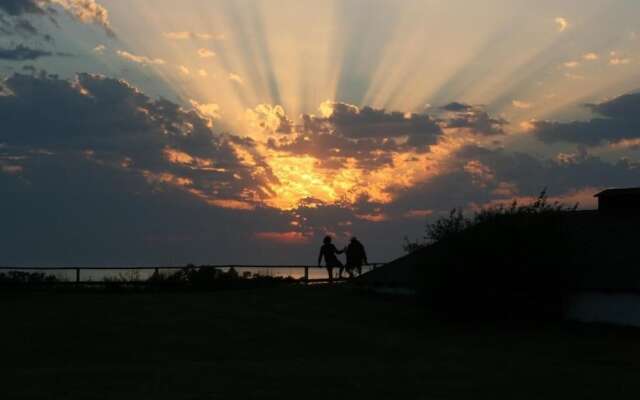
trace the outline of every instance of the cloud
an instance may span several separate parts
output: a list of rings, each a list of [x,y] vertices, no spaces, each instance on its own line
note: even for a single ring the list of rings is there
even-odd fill
[[[136,55],[122,50],[117,50],[116,52],[118,56],[128,61],[140,64],[149,65],[163,65],[167,63],[162,59],[157,58],[153,59],[145,56]]]
[[[96,46],[91,50],[97,54],[104,54],[104,53],[106,50],[106,46],[101,44],[100,44]]]
[[[303,233],[296,231],[289,231],[285,232],[258,232],[254,234],[256,238],[264,240],[278,243],[291,244],[305,244],[310,242],[311,238]]]
[[[586,107],[599,116],[587,121],[560,122],[546,121],[535,121],[533,133],[541,140],[546,143],[565,142],[593,146],[616,143],[628,139],[640,138],[640,93],[624,95],[598,104],[587,104]]]
[[[434,210],[427,210],[417,209],[415,210],[410,210],[408,211],[403,215],[407,218],[419,218],[423,220],[427,217],[433,215]]]
[[[476,141],[470,122],[475,117],[496,120],[481,107],[468,105],[433,115],[355,106],[346,103],[324,102],[317,115],[306,114],[296,123],[277,104],[253,108],[252,120],[273,140],[265,143],[212,130],[221,113],[216,104],[192,103],[193,110],[162,99],[153,99],[124,81],[86,73],[68,80],[45,74],[14,75],[4,81],[0,103],[0,195],[4,201],[1,213],[0,240],[8,246],[3,256],[8,263],[135,263],[160,263],[182,253],[177,262],[303,262],[327,231],[336,235],[338,244],[354,233],[385,259],[399,253],[402,235],[422,232],[425,218],[435,218],[459,204],[469,210],[498,201],[532,198],[546,185],[554,198],[576,201],[597,188],[637,183],[640,168],[632,161],[607,162],[584,151],[545,158],[476,145],[442,149],[447,139],[466,140],[465,131]],[[607,122],[631,119],[637,113],[634,95],[587,106]],[[304,184],[309,193],[286,212],[270,207],[274,198],[282,199]],[[422,175],[409,180],[409,167]],[[465,128],[450,128],[460,119]]]
[[[187,31],[181,31],[179,32],[167,32],[163,34],[167,39],[176,40],[186,40],[192,38],[192,33]]]
[[[233,73],[229,73],[228,75],[228,79],[231,81],[242,85],[244,82],[242,78],[238,75]]]
[[[198,55],[202,58],[211,58],[216,56],[216,53],[208,49],[204,48],[200,48],[198,51]]]
[[[568,61],[563,64],[564,67],[569,68],[576,68],[580,66],[580,63],[577,61]]]
[[[456,162],[463,163],[467,159],[477,160],[487,167],[494,176],[487,187],[493,191],[505,188],[504,183],[508,183],[510,188],[502,193],[507,199],[515,194],[534,196],[544,187],[550,188],[553,194],[575,192],[587,188],[612,187],[630,185],[640,175],[637,167],[626,161],[622,160],[611,163],[583,151],[569,156],[554,158],[539,158],[519,152],[511,152],[504,149],[493,150],[474,146],[469,146],[460,150],[455,157],[460,159]]]
[[[252,128],[261,130],[269,134],[274,134],[278,133],[285,134],[293,133],[293,121],[289,119],[283,107],[278,105],[274,106],[267,104],[261,104],[252,109],[246,110],[245,117],[249,124]]]
[[[287,116],[282,107],[263,105],[247,112],[247,116],[253,130],[261,132],[267,137],[267,161],[280,182],[273,190],[279,194],[273,202],[283,208],[295,207],[308,199],[314,204],[353,204],[362,196],[381,202],[392,201],[387,192],[391,186],[408,185],[419,176],[426,174],[423,160],[444,133],[436,121],[428,115],[402,112],[394,112],[368,107],[360,108],[349,104],[328,101],[320,104],[319,115],[305,114],[295,123]],[[371,210],[359,210],[357,214],[370,220],[381,213]]]
[[[310,156],[319,162],[312,161],[311,167],[338,171],[344,170],[347,174],[350,167],[349,160],[356,161],[350,168],[362,168],[372,172],[384,167],[393,166],[393,152],[403,150],[393,143],[386,144],[384,140],[362,139],[350,139],[336,134],[319,132],[309,132],[296,135],[289,138],[269,139],[268,143],[269,147],[280,152],[287,153],[296,156]]]
[[[472,182],[477,186],[481,187],[485,187],[496,179],[494,171],[489,167],[478,160],[470,160],[464,165],[463,170],[466,172],[472,177]]]
[[[21,161],[23,169],[19,171],[0,167],[0,191],[5,209],[1,210],[0,240],[3,244],[3,261],[11,265],[35,265],[44,266],[77,265],[101,266],[154,265],[166,264],[168,260],[176,265],[214,263],[223,264],[227,263],[304,262],[308,247],[295,251],[283,243],[273,242],[263,243],[252,233],[266,229],[276,232],[287,230],[290,217],[273,210],[256,210],[252,212],[212,206],[178,187],[162,182],[150,182],[145,176],[123,168],[112,168],[78,155],[56,153],[52,155],[30,155],[29,159]],[[0,150],[0,158],[6,156]]]
[[[159,263],[170,258],[176,262],[258,262],[260,257],[275,262],[303,262],[324,233],[330,231],[343,238],[355,233],[390,234],[386,212],[373,203],[364,200],[355,204],[326,204],[309,197],[291,212],[285,212],[266,206],[274,196],[283,194],[274,190],[291,190],[291,185],[279,186],[284,175],[276,175],[258,150],[259,144],[250,139],[214,132],[203,113],[217,112],[215,105],[198,105],[199,111],[186,109],[166,100],[153,100],[125,81],[84,73],[69,81],[45,74],[29,75],[16,74],[2,83],[7,93],[0,98],[0,195],[4,198],[0,239],[12,249],[2,255],[8,263],[104,264]],[[297,168],[291,164],[293,178],[299,183],[306,179],[320,185],[312,161]],[[384,249],[399,252],[398,244],[381,240],[373,254]],[[351,170],[333,171],[327,181],[340,183]],[[393,233],[399,238],[406,232],[401,225]],[[308,162],[304,157],[293,157],[293,161]],[[68,248],[82,249],[69,254]],[[288,248],[294,242],[298,251]],[[288,157],[278,153],[277,160]]]
[[[213,127],[213,121],[222,118],[220,113],[221,107],[217,104],[209,103],[211,104],[201,104],[194,100],[190,100],[191,104],[198,113],[204,118],[210,121],[209,127]]]
[[[504,128],[508,123],[505,119],[492,117],[481,107],[474,106],[462,112],[457,112],[450,118],[443,121],[443,126],[450,129],[463,129],[472,134],[477,135],[491,136],[494,135],[502,135],[505,133]]]
[[[628,58],[622,58],[614,57],[609,60],[609,64],[615,66],[621,65],[625,65],[630,64],[631,60]]]
[[[22,61],[35,60],[44,57],[49,57],[53,55],[53,52],[37,49],[33,49],[29,47],[23,45],[19,45],[12,49],[8,48],[9,49],[0,48],[0,60],[15,61]]]
[[[586,53],[581,57],[585,60],[590,61],[594,61],[599,59],[599,55],[598,54],[593,52],[588,52],[590,53]]]
[[[0,142],[9,145],[16,154],[27,154],[35,149],[42,149],[60,156],[81,156],[107,168],[122,169],[142,177],[152,185],[163,187],[170,186],[183,191],[208,204],[224,205],[251,204],[266,195],[258,188],[269,184],[268,171],[257,173],[251,169],[261,161],[257,156],[254,165],[247,165],[237,155],[239,151],[253,151],[253,142],[227,135],[217,135],[211,131],[211,119],[217,112],[215,105],[198,105],[198,112],[185,110],[166,100],[153,100],[124,81],[81,73],[75,81],[67,81],[51,76],[13,75],[4,83],[13,95],[0,97],[0,117],[3,127],[0,131]],[[28,172],[30,166],[22,165]]]
[[[378,174],[378,179],[392,173],[393,168],[411,170],[407,177],[414,176],[425,157],[429,158],[434,145],[443,147],[439,151],[447,151],[447,142],[458,143],[475,138],[502,134],[506,120],[493,118],[481,107],[458,103],[443,107],[438,110],[462,110],[447,112],[445,116],[434,117],[429,114],[393,111],[368,107],[359,107],[345,103],[326,101],[319,106],[319,115],[302,114],[302,124],[293,124],[281,108],[269,108],[251,110],[247,113],[253,127],[271,135],[267,142],[270,149],[295,156],[312,157],[316,160],[318,168],[334,171],[346,171],[360,169],[366,174]],[[276,133],[288,133],[284,136],[277,136]],[[376,198],[385,198],[381,193]],[[370,216],[376,213],[362,213]],[[380,185],[389,185],[390,181]]]
[[[556,17],[554,21],[556,22],[558,32],[563,32],[567,29],[568,25],[568,20],[562,17]]]
[[[36,0],[2,0],[0,3],[0,9],[6,13],[11,16],[20,16],[26,14],[36,14],[43,15],[46,11],[43,7],[43,2]]]
[[[54,13],[55,10],[46,9],[38,2],[34,0],[4,0],[0,2],[0,34],[3,36],[17,35],[23,37],[38,37],[47,41],[52,41],[51,36],[40,32],[39,29],[26,17],[37,16],[43,16]],[[49,19],[54,19],[50,15]]]
[[[186,75],[190,75],[190,69],[183,65],[179,65],[178,68],[181,74]]]
[[[547,188],[552,201],[558,200],[570,205],[579,200],[582,207],[590,208],[594,206],[592,197],[600,188],[634,186],[640,176],[640,171],[637,164],[624,160],[609,162],[584,152],[556,158],[540,158],[520,152],[515,152],[504,149],[494,149],[469,144],[459,149],[448,158],[441,173],[424,182],[395,193],[395,201],[383,207],[382,211],[391,215],[405,215],[407,210],[430,210],[433,216],[443,215],[454,207],[459,207],[471,212],[487,204],[508,203],[515,199],[526,202],[534,199],[542,189]]]
[[[250,139],[214,132],[200,112],[216,111],[214,105],[199,105],[200,113],[161,99],[152,99],[125,81],[84,73],[69,81],[45,74],[29,75],[15,74],[2,82],[3,94],[0,98],[0,192],[4,204],[0,211],[0,240],[4,245],[3,260],[13,265],[31,264],[40,265],[156,265],[171,260],[176,263],[213,263],[304,262],[324,228],[334,230],[334,219],[350,213],[347,208],[304,209],[299,216],[264,206],[265,198],[274,195],[268,191],[277,181],[256,149],[257,144]],[[312,229],[303,218],[324,222]],[[287,247],[293,243],[300,244],[295,250]],[[293,227],[292,218],[300,224]]]
[[[534,105],[531,103],[518,100],[513,100],[512,103],[513,107],[520,109],[529,109]]]
[[[456,112],[471,111],[473,108],[473,106],[463,103],[456,102],[452,102],[440,108],[443,110],[447,111]]]
[[[200,33],[196,33],[195,36],[196,37],[203,40],[223,40],[227,37],[223,34],[218,34]]]
[[[34,26],[20,17],[32,15],[45,16],[58,25],[57,14],[55,6],[60,6],[70,16],[77,21],[86,24],[93,24],[102,27],[105,32],[108,36],[115,37],[115,33],[110,23],[108,10],[103,6],[94,0],[2,0],[0,3],[0,11],[15,19],[12,29],[18,33],[21,25],[24,29],[26,23],[33,34],[38,34]]]
[[[345,103],[326,101],[319,106],[320,115],[304,114],[300,125],[296,125],[286,115],[281,107],[262,106],[248,112],[247,116],[252,123],[252,127],[271,135],[267,142],[270,149],[297,157],[312,157],[317,168],[334,171],[344,171],[347,186],[354,186],[355,175],[349,176],[352,169],[362,169],[361,173],[372,174],[394,166],[396,162],[406,163],[401,160],[393,161],[402,153],[426,153],[444,133],[436,120],[425,114],[394,112],[368,107],[361,108]],[[370,216],[376,213],[362,213]],[[364,188],[367,183],[362,182]]]
[[[221,34],[216,35],[208,33],[196,33],[188,31],[177,31],[175,32],[167,32],[163,33],[164,37],[171,40],[188,40],[192,39],[209,40],[224,40],[225,36]]]
[[[576,74],[568,72],[567,71],[564,75],[567,79],[572,80],[583,80],[586,78],[582,75]]]
[[[110,36],[115,37],[115,33],[110,24],[109,18],[109,14],[106,8],[98,3],[94,0],[51,0],[52,3],[60,5],[76,20],[86,24],[94,24],[102,27],[107,35]]]
[[[305,128],[312,131],[333,131],[339,135],[350,138],[385,138],[406,136],[410,139],[426,143],[434,143],[436,137],[442,133],[440,126],[428,114],[422,114],[398,112],[389,112],[384,109],[377,109],[370,107],[360,108],[349,104],[337,102],[326,102],[321,105],[321,111],[326,117],[305,116]]]

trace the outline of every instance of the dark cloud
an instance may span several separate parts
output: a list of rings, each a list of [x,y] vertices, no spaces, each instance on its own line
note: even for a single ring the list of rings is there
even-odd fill
[[[46,33],[40,31],[32,22],[25,18],[15,17],[11,17],[4,15],[0,11],[0,34],[7,37],[16,35],[24,39],[31,39],[36,38],[48,43],[53,42],[53,37]],[[50,21],[55,23],[55,19]]]
[[[423,234],[425,218],[434,218],[447,213],[454,207],[474,208],[497,201],[509,202],[514,198],[535,198],[545,186],[553,199],[562,199],[570,204],[578,201],[587,206],[593,203],[592,196],[598,188],[635,185],[640,177],[639,164],[625,160],[611,163],[584,153],[541,159],[527,154],[510,152],[503,149],[491,149],[475,146],[467,146],[455,153],[443,166],[443,172],[410,188],[397,190],[394,194],[394,201],[388,204],[371,203],[367,200],[355,204],[347,210],[335,206],[323,205],[318,208],[324,211],[314,214],[311,210],[296,211],[305,215],[311,225],[333,227],[334,232],[364,232],[377,238],[400,238],[404,235],[415,238]],[[371,223],[357,216],[364,217],[368,215],[385,217],[383,221]],[[389,252],[389,243],[375,242]]]
[[[489,115],[482,106],[474,106],[463,103],[453,102],[441,107],[442,110],[450,112],[452,114],[441,120],[443,125],[448,128],[464,129],[473,134],[489,136],[494,135],[500,135],[504,134],[504,127],[509,122],[502,118],[496,118]]]
[[[44,15],[46,11],[41,4],[44,2],[33,0],[0,0],[0,9],[9,15],[14,16],[20,16],[26,14],[35,14]]]
[[[214,133],[195,111],[186,110],[169,101],[151,99],[124,81],[83,73],[71,81],[42,73],[31,75],[14,75],[0,85],[0,198],[4,199],[0,212],[0,240],[3,244],[3,262],[11,264],[52,265],[79,264],[102,265],[204,263],[306,262],[306,257],[317,249],[284,245],[278,248],[255,232],[291,232],[292,214],[261,206],[260,196],[271,195],[266,188],[273,178],[251,139]],[[236,155],[235,147],[254,155],[252,165],[248,166]],[[253,211],[233,209],[244,203],[256,207]]]
[[[0,0],[0,31],[5,35],[17,35],[23,37],[37,37],[48,42],[52,41],[52,37],[45,33],[39,31],[29,18],[33,16],[38,17],[45,17],[52,22],[57,25],[55,18],[56,11],[44,2],[33,0]]]
[[[258,174],[239,160],[234,149],[240,147],[252,152],[253,142],[228,136],[214,134],[203,119],[194,111],[187,111],[166,99],[153,100],[124,81],[87,74],[80,74],[75,81],[66,81],[50,75],[24,75],[16,74],[5,81],[6,90],[13,95],[0,97],[0,119],[2,126],[0,142],[12,147],[15,156],[23,156],[36,148],[61,155],[80,154],[94,162],[144,176],[151,182],[162,182],[196,194],[207,202],[219,200],[251,203],[265,195],[262,189],[273,178],[265,167],[265,172]]]
[[[0,240],[3,244],[3,263],[11,265],[89,265],[112,266],[205,263],[223,264],[290,263],[310,264],[314,262],[322,236],[328,232],[339,235],[338,242],[346,242],[347,236],[356,231],[370,247],[371,258],[377,260],[392,258],[401,252],[400,243],[373,234],[384,230],[383,226],[369,228],[370,235],[363,233],[367,222],[353,217],[353,211],[345,206],[303,207],[291,213],[258,206],[250,212],[212,206],[180,185],[175,185],[160,176],[165,172],[183,178],[193,169],[192,180],[201,179],[201,184],[189,185],[205,191],[205,184],[216,186],[221,199],[230,197],[225,186],[234,186],[227,174],[237,174],[242,186],[232,189],[237,192],[254,187],[246,180],[257,171],[243,169],[227,145],[243,146],[248,152],[255,143],[250,139],[231,136],[218,136],[197,126],[191,114],[168,102],[151,100],[124,82],[91,75],[80,75],[75,83],[48,76],[40,75],[36,77],[15,76],[6,82],[14,94],[0,98],[0,197],[3,201],[0,211]],[[195,160],[183,160],[183,165],[175,166],[161,155],[168,144],[182,151],[212,159],[230,171],[219,174],[205,171]],[[269,241],[268,237],[285,237],[292,231],[292,219],[301,223],[297,230],[303,242],[294,245]],[[159,179],[151,179],[144,171],[157,175]]]
[[[303,115],[302,126],[296,128],[297,134],[288,137],[272,138],[268,143],[271,148],[295,154],[311,155],[318,158],[321,166],[337,169],[343,167],[348,159],[356,159],[359,167],[370,170],[393,165],[393,153],[410,152],[426,153],[444,133],[443,128],[460,129],[471,135],[483,135],[487,136],[504,134],[504,126],[508,123],[503,119],[491,117],[482,107],[468,105],[460,103],[452,103],[442,108],[448,111],[446,115],[436,118],[424,113],[407,113],[367,107],[361,108],[344,103],[324,103],[323,108],[331,111],[328,116]]]
[[[160,183],[151,183],[142,175],[120,168],[110,168],[77,154],[48,154],[42,152],[11,162],[24,164],[24,170],[18,174],[7,173],[0,168],[0,195],[3,200],[0,210],[0,240],[2,244],[2,263],[12,265],[39,265],[43,266],[82,265],[114,266],[183,264],[190,263],[213,263],[306,262],[305,253],[316,255],[315,251],[293,247],[275,248],[273,244],[257,241],[253,234],[262,230],[283,231],[290,229],[290,217],[276,210],[264,209],[248,212],[212,207],[188,193],[173,186]],[[0,150],[0,160],[7,157],[7,148]]]
[[[542,141],[546,143],[566,142],[590,146],[595,146],[619,142],[626,139],[635,139],[640,138],[640,92],[621,96],[609,101],[598,104],[589,104],[585,106],[600,116],[587,121],[558,122],[548,121],[539,121],[534,123],[534,134]]]
[[[453,112],[460,112],[469,111],[473,109],[473,106],[464,103],[456,102],[452,102],[440,108],[443,110]]]
[[[108,36],[115,37],[115,33],[110,24],[108,11],[95,0],[65,0],[61,1],[47,0],[0,0],[0,30],[6,34],[15,34],[23,36],[39,36],[47,41],[51,41],[51,36],[40,32],[28,19],[34,17],[46,17],[53,25],[58,26],[58,12],[56,7],[64,9],[65,13],[78,22],[94,24],[102,27]]]
[[[18,19],[14,25],[14,29],[19,33],[25,36],[33,35],[37,35],[39,34],[38,30],[32,23],[25,19]]]
[[[23,45],[19,45],[12,49],[10,48],[0,48],[0,60],[15,61],[29,61],[44,57],[48,57],[54,55],[50,51],[35,49]]]
[[[461,113],[446,122],[446,126],[449,128],[464,128],[475,134],[491,136],[489,135],[501,135],[505,133],[504,126],[508,124],[508,122],[501,118],[494,118],[484,111],[472,111],[474,112]]]
[[[336,234],[340,245],[352,234],[362,237],[374,261],[385,261],[401,253],[402,235],[418,236],[424,228],[424,215],[438,216],[456,206],[468,207],[516,197],[534,196],[547,186],[551,195],[562,195],[585,188],[636,185],[640,177],[640,167],[629,159],[611,163],[583,152],[544,159],[500,149],[466,145],[437,166],[437,174],[415,186],[390,189],[394,202],[380,204],[364,195],[353,203],[324,204],[317,199],[305,199],[296,210],[285,212],[263,206],[277,180],[253,139],[212,132],[209,120],[166,99],[153,99],[124,81],[91,74],[81,74],[70,81],[29,68],[30,75],[15,74],[0,84],[0,197],[4,200],[0,212],[0,240],[3,244],[3,262],[17,264],[87,264],[250,263],[312,263],[322,236],[327,233]],[[436,119],[425,115],[397,113],[374,109],[356,109],[344,104],[328,117],[305,116],[302,126],[292,126],[290,135],[274,135],[267,145],[293,155],[310,154],[317,158],[322,168],[343,169],[347,158],[355,158],[360,167],[373,169],[393,165],[393,154],[409,151],[423,151],[442,134],[440,127],[458,125],[471,130],[471,122],[454,122],[471,114],[477,116],[485,111],[476,107],[459,111],[447,111],[447,118]],[[611,120],[628,112],[624,102],[593,110]],[[297,244],[275,244],[269,240],[282,240],[295,239]]]
[[[599,114],[605,117],[615,119],[625,119],[631,116],[636,116],[640,111],[640,93],[635,93],[633,94],[628,94],[620,96],[609,101],[598,104],[588,104],[587,107],[591,109],[595,113]]]
[[[342,103],[333,103],[333,113],[327,118],[308,116],[305,120],[305,128],[309,130],[316,130],[325,128],[345,137],[354,138],[384,138],[406,136],[419,136],[428,137],[433,144],[442,132],[436,121],[426,114],[420,114],[396,112],[387,112],[386,110],[367,107],[360,109],[354,106]]]
[[[554,158],[538,158],[525,153],[513,152],[503,149],[492,149],[472,145],[461,148],[443,165],[443,172],[426,181],[411,188],[402,190],[394,195],[398,198],[387,207],[390,214],[400,215],[410,209],[432,210],[434,215],[440,215],[455,207],[479,206],[498,200],[508,201],[514,198],[529,198],[537,196],[544,188],[548,188],[549,195],[559,198],[568,198],[570,202],[574,201],[572,194],[587,190],[585,199],[575,201],[592,201],[591,197],[598,188],[636,186],[640,176],[640,165],[625,159],[614,162],[609,162],[584,152],[575,154],[564,154]]]
[[[108,168],[78,155],[40,154],[28,161],[22,160],[25,170],[19,174],[0,173],[0,195],[3,200],[0,210],[0,240],[2,244],[2,263],[10,265],[54,266],[67,265],[126,266],[137,265],[184,265],[190,262],[202,264],[314,264],[323,234],[337,234],[336,243],[346,244],[349,235],[357,233],[369,247],[371,261],[387,260],[401,254],[401,237],[407,233],[406,226],[397,225],[392,228],[384,224],[369,226],[368,222],[353,217],[353,211],[346,207],[326,206],[299,209],[292,213],[262,207],[250,212],[211,207],[188,193],[169,185],[151,184],[142,176],[123,169]],[[294,213],[302,222],[301,230],[307,239],[303,244],[276,243],[259,238],[257,232],[291,232]],[[0,159],[5,155],[0,148]]]
[[[428,150],[428,146],[436,143],[439,136],[443,133],[436,120],[425,114],[394,112],[368,107],[360,108],[344,103],[332,103],[324,105],[332,109],[330,116],[303,115],[302,126],[297,127],[297,134],[277,139],[273,138],[268,143],[271,148],[295,154],[311,155],[319,159],[322,167],[335,169],[341,168],[348,159],[352,158],[358,161],[358,166],[367,169],[374,169],[387,165],[392,165],[393,152],[406,151],[414,151],[423,152]]]
[[[455,158],[461,163],[465,163],[471,160],[478,160],[492,171],[495,177],[494,183],[509,182],[514,183],[523,194],[530,195],[539,192],[542,188],[547,187],[555,193],[571,190],[576,190],[587,187],[613,187],[635,185],[640,177],[640,171],[635,164],[623,159],[612,163],[584,152],[572,154],[563,154],[554,158],[540,159],[525,153],[512,152],[502,149],[492,150],[474,146],[468,146],[459,151]]]
[[[392,140],[371,138],[359,139],[352,139],[328,132],[308,132],[298,135],[294,138],[284,138],[280,140],[270,139],[267,144],[274,149],[298,155],[310,155],[318,159],[321,167],[336,169],[342,168],[349,157],[357,160],[359,166],[368,169],[373,169],[392,164],[392,152],[401,150],[400,146],[396,145]]]

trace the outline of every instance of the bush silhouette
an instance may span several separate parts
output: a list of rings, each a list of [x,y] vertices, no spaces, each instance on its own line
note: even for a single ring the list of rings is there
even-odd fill
[[[44,284],[51,284],[59,282],[59,279],[53,275],[42,273],[33,273],[18,271],[10,271],[6,273],[0,273],[0,285],[7,286],[20,286]]]
[[[239,289],[248,288],[265,287],[288,283],[293,283],[297,281],[290,277],[276,277],[264,276],[257,274],[252,274],[246,270],[241,276],[236,269],[231,267],[225,271],[221,269],[204,266],[200,267],[190,264],[171,274],[154,273],[148,281],[152,286],[157,287],[202,290]]]

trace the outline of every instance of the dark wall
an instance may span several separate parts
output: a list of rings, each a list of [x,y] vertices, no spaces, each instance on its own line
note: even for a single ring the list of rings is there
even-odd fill
[[[609,213],[631,213],[640,214],[640,198],[636,195],[618,195],[616,196],[604,196],[599,198],[599,211]]]

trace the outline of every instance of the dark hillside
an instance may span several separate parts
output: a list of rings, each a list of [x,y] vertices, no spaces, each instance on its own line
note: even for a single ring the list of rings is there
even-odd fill
[[[428,227],[428,233],[433,239],[431,243],[414,245],[415,251],[361,278],[359,283],[366,286],[400,287],[417,291],[434,307],[448,315],[469,314],[476,316],[488,314],[503,317],[542,315],[561,315],[568,296],[572,293],[585,290],[635,292],[640,291],[640,270],[638,260],[637,230],[640,225],[640,217],[636,214],[603,213],[596,211],[577,211],[557,205],[548,205],[543,193],[535,204],[484,210],[472,218],[466,218],[456,212]]]

